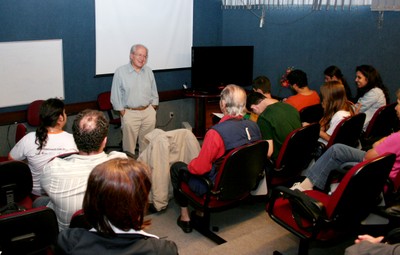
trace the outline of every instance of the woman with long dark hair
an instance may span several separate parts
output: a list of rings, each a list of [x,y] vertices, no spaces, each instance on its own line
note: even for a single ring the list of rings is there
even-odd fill
[[[13,148],[9,154],[9,160],[27,160],[29,166],[32,173],[33,185],[32,193],[33,197],[41,196],[43,192],[40,185],[40,175],[45,164],[54,157],[63,154],[78,151],[72,135],[62,130],[67,122],[67,117],[65,111],[64,104],[61,100],[54,98],[44,101],[41,106],[39,115],[40,119],[40,125],[36,130],[36,132],[31,132],[24,136]]]
[[[341,70],[336,66],[333,65],[328,67],[324,70],[324,78],[325,82],[332,81],[340,81],[344,86],[346,93],[347,99],[351,101],[354,101],[350,87]]]
[[[362,65],[356,67],[356,76],[355,81],[357,86],[357,90],[356,103],[357,108],[356,112],[366,113],[366,119],[364,125],[364,132],[368,125],[376,110],[382,106],[389,104],[390,100],[387,88],[383,84],[381,77],[378,71],[373,67],[369,65]]]

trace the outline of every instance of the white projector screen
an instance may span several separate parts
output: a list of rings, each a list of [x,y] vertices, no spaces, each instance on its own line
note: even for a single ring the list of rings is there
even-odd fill
[[[96,75],[107,74],[112,74],[120,66],[129,62],[129,53],[130,49],[133,44],[143,44],[149,49],[148,66],[155,70],[159,70],[181,68],[186,68],[191,66],[191,55],[193,20],[193,0],[95,0],[96,38]]]
[[[0,94],[0,107],[7,107],[28,104],[35,100],[52,98],[56,97],[64,99],[63,55],[62,52],[62,39],[54,40],[23,41],[11,42],[0,42],[0,87],[2,91]]]

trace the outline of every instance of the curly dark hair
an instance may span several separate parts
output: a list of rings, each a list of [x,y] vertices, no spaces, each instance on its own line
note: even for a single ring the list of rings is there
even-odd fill
[[[373,66],[367,65],[361,65],[356,67],[356,72],[358,71],[364,75],[367,78],[368,82],[366,86],[362,88],[358,88],[357,90],[357,94],[356,99],[357,100],[361,97],[363,97],[367,92],[376,87],[381,89],[383,92],[385,96],[386,100],[386,104],[390,104],[390,99],[389,95],[388,90],[385,85],[384,85],[381,77],[379,73]]]
[[[308,81],[306,73],[304,71],[297,69],[296,69],[292,71],[287,75],[287,80],[288,80],[290,85],[292,85],[296,84],[299,88],[304,88],[302,87],[308,86]]]
[[[89,153],[99,151],[102,143],[105,137],[107,137],[108,132],[109,124],[107,120],[102,112],[96,110],[86,109],[79,113],[76,117],[72,126],[73,136],[78,149],[81,152]]]

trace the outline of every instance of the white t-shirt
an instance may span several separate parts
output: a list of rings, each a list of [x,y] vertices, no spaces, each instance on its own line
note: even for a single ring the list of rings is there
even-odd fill
[[[330,137],[333,133],[338,124],[345,118],[350,116],[350,112],[348,111],[340,110],[333,115],[331,121],[330,120],[330,125],[327,131],[326,132]],[[318,141],[319,141],[325,145],[327,145],[328,141],[325,140],[321,138],[320,137]]]
[[[47,143],[40,151],[37,149],[39,145],[35,143],[36,137],[35,132],[31,132],[24,136],[13,148],[9,154],[10,157],[15,160],[27,160],[30,169],[32,174],[33,184],[32,194],[39,196],[43,194],[40,184],[40,178],[44,166],[48,161],[57,156],[62,154],[74,152],[78,152],[73,136],[71,134],[64,131],[56,133],[48,133]]]

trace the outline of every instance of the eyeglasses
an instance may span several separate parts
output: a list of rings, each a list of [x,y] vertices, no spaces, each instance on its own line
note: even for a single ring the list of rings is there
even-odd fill
[[[147,59],[148,56],[147,55],[137,54],[132,54],[139,58],[142,58]]]

